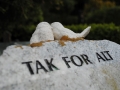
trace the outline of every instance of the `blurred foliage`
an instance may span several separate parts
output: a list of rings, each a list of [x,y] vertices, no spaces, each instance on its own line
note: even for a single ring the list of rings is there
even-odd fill
[[[97,10],[100,15],[101,15],[103,14],[99,13],[99,10],[103,10],[107,8],[111,8],[116,6],[116,4],[114,0],[110,1],[112,0],[89,0],[89,1],[85,3],[85,5],[83,13],[84,18],[84,22],[86,22],[85,19],[88,18],[89,18],[90,14],[94,14]],[[97,19],[97,17],[93,17],[96,19]]]
[[[105,39],[113,41],[120,44],[120,26],[116,26],[115,24],[112,23],[108,24],[89,24],[91,25],[84,24],[76,25],[72,25],[64,26],[72,30],[77,33],[83,32],[81,31],[84,30],[87,26],[91,26],[91,30],[87,37],[86,38],[86,39],[93,40],[101,40]]]
[[[12,33],[12,40],[16,39],[27,40],[25,39],[29,40],[28,38],[24,38],[24,36],[25,35],[29,35],[28,34],[27,32],[31,32],[32,33],[35,28],[35,25],[41,21],[43,20],[43,13],[40,6],[37,2],[30,0],[11,0],[13,1],[5,0],[0,0],[0,40],[2,40],[2,35],[3,37],[2,33],[5,33],[3,32],[8,31]],[[24,33],[24,35],[22,34]]]
[[[84,9],[84,13],[88,13],[92,11],[92,12],[99,9],[103,8],[107,8],[114,7],[116,5],[114,1],[104,0],[89,0],[85,5]]]
[[[71,14],[74,8],[75,2],[75,0],[56,0],[53,2],[46,2],[42,4],[42,7],[41,5],[44,15],[43,13],[44,21],[46,21],[50,23],[57,21],[62,23],[65,24],[72,24],[77,23],[77,16],[72,16]],[[50,8],[45,8],[48,7]]]
[[[120,5],[120,1],[118,0],[11,0],[13,1],[7,0],[0,0],[0,41],[4,41],[2,40],[3,34],[4,32],[9,31],[12,35],[12,39],[13,41],[17,40],[24,41],[28,41],[30,38],[35,29],[35,28],[39,22],[44,21],[51,23],[56,21],[60,22],[64,25],[69,25],[83,23],[106,23],[113,22],[118,25],[119,23],[120,22],[116,20],[119,19],[119,8],[114,7],[117,5],[117,6]],[[85,27],[85,25],[82,26]],[[78,27],[73,27],[76,28]],[[111,8],[112,7],[114,8]]]
[[[90,23],[113,23],[117,25],[120,25],[120,20],[119,22],[120,18],[120,7],[114,7],[112,8],[106,8],[98,10],[94,12],[89,13],[86,17],[85,22]]]
[[[51,23],[52,22],[57,21],[61,22],[65,24],[72,24],[77,22],[77,17],[70,15],[72,11],[74,8],[75,1],[73,0],[39,0],[11,0],[13,1],[5,0],[0,0],[0,41],[2,41],[2,37],[3,37],[2,33],[5,33],[3,32],[8,31],[12,33],[12,39],[13,41],[18,40],[22,41],[29,40],[31,35],[35,29],[36,25],[43,20]]]

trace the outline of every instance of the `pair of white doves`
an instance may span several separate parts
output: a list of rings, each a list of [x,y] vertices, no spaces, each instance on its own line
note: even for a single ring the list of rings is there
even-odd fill
[[[79,33],[75,33],[71,30],[67,28],[65,28],[62,24],[58,22],[53,22],[50,26],[50,24],[46,22],[42,22],[38,24],[35,31],[32,35],[31,39],[30,40],[30,44],[35,43],[41,42],[42,41],[55,40],[59,40],[64,36],[68,36],[70,38],[82,38],[80,37],[84,38],[90,31],[91,26],[89,26],[85,29],[84,30],[83,32]]]

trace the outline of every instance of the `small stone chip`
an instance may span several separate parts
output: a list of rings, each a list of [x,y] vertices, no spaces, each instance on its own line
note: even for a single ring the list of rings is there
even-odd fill
[[[22,49],[24,48],[20,45],[16,45],[15,48],[19,48],[18,47]]]
[[[28,46],[35,47],[39,47],[43,45],[43,43],[52,41],[53,40],[49,40],[45,41],[42,41],[37,43],[33,43]]]
[[[83,40],[85,39],[81,37],[75,38],[69,38],[68,36],[64,36],[59,40],[70,41],[74,42],[79,40]]]

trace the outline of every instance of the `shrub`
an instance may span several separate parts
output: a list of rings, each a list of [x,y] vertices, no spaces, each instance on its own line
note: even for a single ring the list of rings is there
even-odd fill
[[[120,25],[120,20],[119,22],[120,18],[120,7],[114,7],[112,8],[105,8],[92,12],[91,12],[86,16],[85,21],[85,22],[90,23],[115,23],[116,25]]]
[[[86,39],[93,40],[101,40],[105,39],[113,41],[120,44],[120,26],[116,26],[116,25],[112,23],[110,24],[91,24],[89,25],[85,24],[81,25],[83,24],[78,25],[64,26],[72,30],[77,33],[79,33],[88,26],[91,26],[91,30],[89,34],[86,38]]]
[[[79,33],[83,31],[87,26],[91,26],[91,30],[87,37],[86,38],[86,39],[93,40],[101,40],[105,39],[113,41],[120,44],[120,26],[116,26],[115,24],[111,23],[109,24],[89,24],[91,25],[85,24],[73,25],[69,25],[65,26],[65,27],[70,29],[77,33]],[[30,38],[35,29],[35,26],[33,25],[29,25],[31,26],[25,27],[20,26],[19,29],[15,30],[13,30],[12,34],[12,38],[16,38],[11,40],[15,41],[13,40],[18,39],[21,41],[29,41]]]

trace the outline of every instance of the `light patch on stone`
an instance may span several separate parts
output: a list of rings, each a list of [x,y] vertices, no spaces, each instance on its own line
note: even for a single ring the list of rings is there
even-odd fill
[[[107,75],[106,79],[106,83],[107,83],[112,86],[113,89],[111,90],[119,90],[116,82],[114,78],[113,79],[113,75],[112,77],[107,70],[103,68],[102,71],[103,73]]]

